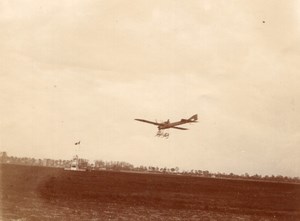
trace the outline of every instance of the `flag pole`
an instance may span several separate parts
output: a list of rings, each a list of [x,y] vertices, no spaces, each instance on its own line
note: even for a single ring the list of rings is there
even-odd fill
[[[79,163],[78,159],[79,161],[78,154],[81,141],[77,141],[79,142],[75,142],[75,146],[79,146],[76,148],[75,147],[76,157],[75,155],[76,159],[77,167],[79,166]]]

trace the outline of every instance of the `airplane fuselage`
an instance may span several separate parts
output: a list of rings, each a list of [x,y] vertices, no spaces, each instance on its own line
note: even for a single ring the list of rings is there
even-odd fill
[[[171,123],[167,122],[166,122],[163,124],[158,126],[158,129],[161,130],[167,129],[178,126],[179,125],[185,124],[186,123],[190,123],[194,122],[194,121],[182,119],[181,121]]]

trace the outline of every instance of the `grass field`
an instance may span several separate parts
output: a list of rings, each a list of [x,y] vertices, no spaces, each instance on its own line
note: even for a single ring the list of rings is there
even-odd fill
[[[123,172],[99,171],[82,172],[78,171],[66,171],[60,168],[54,168],[0,164],[1,205],[0,212],[2,220],[300,220],[300,185],[295,184],[248,181],[194,177],[174,175],[127,173]]]

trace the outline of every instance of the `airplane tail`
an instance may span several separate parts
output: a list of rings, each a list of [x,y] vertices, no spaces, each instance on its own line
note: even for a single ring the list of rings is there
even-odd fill
[[[194,115],[188,119],[188,120],[193,122],[198,120],[198,115],[196,114]]]
[[[192,122],[196,122],[198,119],[198,115],[196,114],[191,117],[187,119],[181,119],[181,122],[186,122],[184,123]]]

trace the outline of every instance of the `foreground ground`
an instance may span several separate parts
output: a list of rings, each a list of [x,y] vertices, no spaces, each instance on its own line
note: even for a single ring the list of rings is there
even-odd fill
[[[57,168],[35,167],[4,164],[0,164],[0,203],[0,219],[5,220],[300,220],[300,185],[294,184],[242,181],[170,175],[148,174],[101,171],[82,172],[76,171],[66,171]]]

